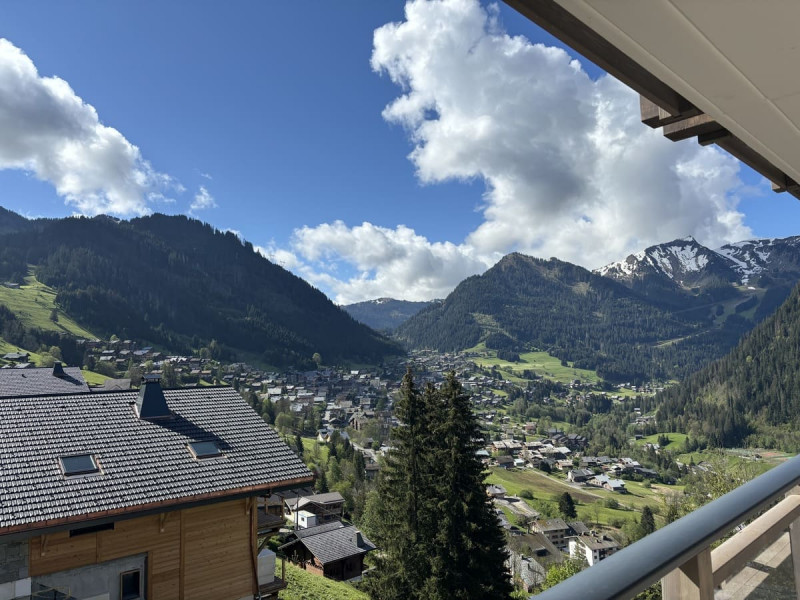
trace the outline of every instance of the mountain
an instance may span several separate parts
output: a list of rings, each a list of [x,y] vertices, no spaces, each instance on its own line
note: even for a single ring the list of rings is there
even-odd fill
[[[497,349],[539,348],[583,368],[597,369],[600,375],[612,381],[681,378],[729,351],[743,334],[777,309],[800,279],[800,237],[781,239],[746,241],[711,250],[690,237],[650,247],[594,272],[554,259],[546,261],[517,254],[507,256],[481,276],[471,277],[460,284],[442,304],[427,308],[397,328],[395,336],[409,347],[456,350],[468,348],[481,341]]]
[[[341,306],[355,319],[378,331],[391,331],[426,307],[437,301],[423,301],[419,302],[399,300],[388,298],[377,299]]]
[[[56,303],[62,311],[92,331],[149,342],[172,352],[186,353],[215,341],[227,358],[254,357],[275,366],[310,366],[312,354],[319,352],[327,364],[345,361],[378,363],[384,356],[401,352],[393,343],[356,321],[309,284],[259,255],[250,243],[188,217],[156,215],[123,221],[107,217],[58,219],[36,222],[38,226],[0,235],[0,279],[18,278],[31,267],[38,280],[56,290]]]
[[[736,292],[731,286],[742,278],[735,268],[735,264],[726,257],[701,245],[692,236],[667,243],[653,246],[595,271],[598,274],[622,283],[651,300],[667,306],[684,307],[717,301],[735,296]]]
[[[466,349],[484,340],[488,347],[513,350],[535,347],[582,368],[596,369],[602,377],[615,381],[635,381],[683,376],[696,369],[698,364],[729,349],[746,328],[740,315],[732,315],[716,326],[710,310],[674,312],[651,302],[621,283],[557,259],[544,260],[511,253],[483,274],[466,279],[440,304],[425,309],[400,326],[394,335],[412,348],[431,348],[443,351]]]
[[[686,432],[697,442],[723,447],[743,446],[778,448],[791,452],[800,450],[800,326],[800,286],[797,286],[774,314],[763,321],[741,340],[729,354],[705,367],[680,384],[661,393],[655,399],[659,429]]]

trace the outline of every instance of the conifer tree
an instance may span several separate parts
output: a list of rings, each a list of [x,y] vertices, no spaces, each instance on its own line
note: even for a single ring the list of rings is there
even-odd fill
[[[410,368],[402,380],[399,398],[395,405],[395,413],[402,425],[393,431],[392,444],[393,450],[388,454],[378,482],[379,501],[373,505],[376,514],[370,515],[375,541],[381,550],[376,559],[376,572],[365,581],[367,592],[376,600],[401,600],[417,598],[430,572],[429,560],[430,542],[433,533],[422,509],[430,491],[425,482],[426,466],[424,462],[425,445],[430,438],[422,398],[414,383]]]
[[[642,511],[640,522],[640,527],[642,536],[646,536],[655,531],[656,527],[655,526],[654,516],[652,510],[649,506],[645,506]]]
[[[574,503],[574,501],[569,492],[565,492],[559,496],[559,509],[562,515],[566,519],[573,519],[577,517],[577,512]]]
[[[452,371],[439,391],[428,388],[425,394],[426,405],[432,426],[431,444],[435,460],[429,461],[432,474],[435,504],[431,507],[435,512],[436,529],[431,534],[434,539],[430,556],[432,571],[421,597],[437,600],[485,600],[508,597],[513,590],[505,563],[507,557],[504,535],[485,490],[483,465],[477,457],[480,433],[468,398]]]

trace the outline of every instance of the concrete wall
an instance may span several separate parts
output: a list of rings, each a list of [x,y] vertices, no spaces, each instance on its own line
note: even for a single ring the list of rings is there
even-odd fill
[[[145,571],[145,562],[146,554],[139,554],[133,556],[54,573],[32,577],[34,589],[41,589],[37,586],[57,589],[68,593],[72,596],[77,598],[97,600],[120,600],[120,574],[124,572],[139,569],[141,573],[141,593],[143,598],[146,592]]]
[[[0,542],[0,600],[9,600],[16,597],[30,594],[29,564],[28,559],[29,553],[27,541],[19,541],[15,542]]]

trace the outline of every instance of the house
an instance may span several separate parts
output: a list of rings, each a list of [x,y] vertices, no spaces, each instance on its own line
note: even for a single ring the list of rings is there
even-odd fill
[[[22,370],[10,369],[0,370],[0,398],[7,398],[17,396],[26,396],[58,394],[87,393],[91,391],[82,374],[80,369],[76,367],[63,367],[60,362],[56,362],[53,367],[29,368]]]
[[[514,465],[514,459],[510,456],[499,456],[496,458],[497,466],[504,469],[511,469]]]
[[[304,569],[335,580],[351,580],[360,578],[364,568],[363,559],[366,554],[377,548],[357,529],[351,525],[345,525],[340,521],[333,521],[328,523],[309,528],[292,531],[289,535],[285,544],[280,547],[292,561]]]
[[[486,486],[487,495],[492,498],[505,498],[507,492],[505,488],[501,485],[490,484]]]
[[[183,597],[213,600],[270,597],[285,585],[274,577],[274,554],[257,549],[256,538],[258,499],[280,489],[310,484],[314,477],[308,469],[232,388],[162,390],[157,379],[147,379],[139,391],[18,397],[0,403],[0,438],[4,443],[0,478],[3,500],[0,506],[0,587],[5,597],[26,596],[37,590],[68,590],[73,598],[143,597],[153,600]]]
[[[574,483],[584,482],[593,477],[594,477],[594,473],[588,469],[573,469],[568,472],[567,479],[571,482],[576,482]]]
[[[563,519],[557,518],[542,520],[536,520],[531,523],[531,531],[543,534],[551,544],[561,551],[566,551],[568,547],[567,538],[571,534],[570,527]]]
[[[569,552],[571,557],[584,556],[590,566],[606,558],[620,549],[618,542],[609,536],[596,533],[597,532],[590,532],[573,537],[569,539]]]
[[[317,523],[322,523],[343,518],[344,497],[338,492],[330,492],[328,493],[300,496],[286,500],[286,507],[291,515],[299,511],[305,511],[318,516]]]

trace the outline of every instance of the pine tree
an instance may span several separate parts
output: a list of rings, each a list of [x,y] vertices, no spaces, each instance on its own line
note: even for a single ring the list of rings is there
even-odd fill
[[[504,536],[485,490],[484,480],[486,475],[482,464],[476,455],[480,434],[468,397],[451,371],[439,392],[430,387],[425,392],[426,408],[433,424],[431,445],[434,449],[435,460],[429,462],[434,480],[436,504],[432,506],[437,517],[433,520],[438,527],[435,531],[431,558],[432,572],[421,597],[437,600],[457,599],[479,600],[508,597],[513,590],[505,563],[507,555]]]
[[[573,519],[577,517],[577,512],[574,503],[573,499],[569,493],[570,492],[565,492],[559,496],[559,509],[562,515],[566,519]]]
[[[394,430],[392,440],[393,449],[388,455],[378,481],[378,502],[369,505],[375,510],[369,516],[375,540],[381,551],[375,558],[376,572],[364,582],[371,597],[377,600],[401,600],[418,598],[424,583],[430,573],[429,558],[431,550],[430,543],[433,532],[425,521],[422,506],[430,491],[424,481],[426,470],[424,455],[429,437],[422,398],[414,383],[410,368],[401,382],[400,396],[395,405],[395,414],[402,424]]]
[[[652,510],[649,506],[645,506],[642,511],[640,522],[640,526],[641,532],[643,537],[655,531],[656,527],[655,526],[654,516]]]

